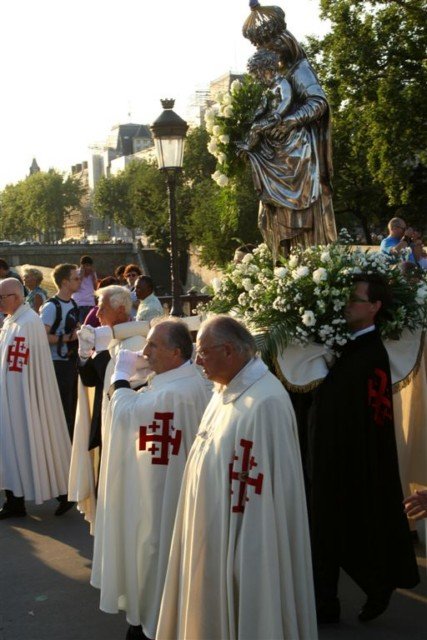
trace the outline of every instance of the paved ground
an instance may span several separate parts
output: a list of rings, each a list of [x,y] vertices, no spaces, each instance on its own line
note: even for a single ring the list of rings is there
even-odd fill
[[[87,525],[81,516],[74,510],[59,518],[52,516],[57,502],[51,501],[40,506],[28,505],[30,515],[25,518],[0,522],[0,640],[124,640],[127,626],[123,614],[109,615],[98,610],[98,592],[89,585],[92,544]],[[389,609],[384,615],[368,625],[358,623],[356,613],[363,601],[363,595],[348,579],[342,578],[341,591],[343,618],[340,625],[324,627],[320,631],[320,640],[425,640],[427,636],[427,579],[424,558],[424,547],[417,545],[423,582],[415,590],[398,592],[394,595]]]

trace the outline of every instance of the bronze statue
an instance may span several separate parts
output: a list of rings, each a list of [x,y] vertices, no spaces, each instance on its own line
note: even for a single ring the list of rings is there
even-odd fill
[[[287,254],[294,245],[307,246],[328,243],[336,239],[336,230],[331,193],[332,162],[331,157],[330,114],[329,106],[324,93],[303,49],[286,27],[285,15],[281,7],[261,7],[256,0],[251,0],[251,14],[244,24],[243,33],[258,49],[249,61],[248,69],[265,87],[266,91],[246,140],[240,146],[240,153],[246,154],[251,164],[254,184],[260,198],[259,227],[265,240],[275,256],[279,251]]]

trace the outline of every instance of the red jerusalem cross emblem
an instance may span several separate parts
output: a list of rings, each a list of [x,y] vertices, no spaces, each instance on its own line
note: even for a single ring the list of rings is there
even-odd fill
[[[9,365],[9,371],[18,372],[22,372],[24,365],[28,365],[29,357],[29,348],[25,344],[25,337],[15,337],[14,341],[8,348],[8,352],[7,361]]]
[[[255,494],[262,494],[263,474],[260,472],[256,478],[249,475],[250,471],[258,465],[251,453],[253,442],[245,439],[241,439],[240,444],[243,448],[242,463],[242,467],[240,471],[234,469],[234,463],[240,458],[234,453],[232,461],[229,466],[230,486],[234,480],[240,481],[240,485],[238,489],[238,503],[231,508],[235,514],[239,512],[243,513],[245,508],[245,503],[250,500],[247,496],[247,491],[248,485],[255,487]],[[231,488],[231,493],[233,496],[234,492]]]
[[[145,426],[140,426],[139,439],[139,451],[150,451],[152,455],[152,464],[161,465],[168,465],[169,461],[169,445],[172,445],[172,455],[178,455],[181,443],[182,435],[182,430],[177,430],[172,426],[173,412],[164,412],[166,413],[155,412],[152,424]],[[175,436],[171,435],[170,431],[175,431]],[[151,447],[147,448],[147,443],[151,443]],[[160,451],[159,457],[154,456]],[[147,433],[149,428],[152,433]]]
[[[386,395],[388,383],[387,376],[383,370],[376,368],[374,371],[375,378],[370,378],[368,381],[368,404],[372,407],[374,414],[374,421],[376,425],[383,426],[386,420],[391,420],[392,416],[391,401],[390,396]]]

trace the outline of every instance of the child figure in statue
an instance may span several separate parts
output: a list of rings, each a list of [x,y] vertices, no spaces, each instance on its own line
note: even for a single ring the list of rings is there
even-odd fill
[[[254,115],[254,121],[244,143],[237,146],[243,151],[254,149],[261,142],[265,132],[274,128],[279,124],[283,116],[288,110],[292,101],[292,89],[290,83],[279,72],[280,59],[277,53],[260,48],[249,60],[247,66],[249,72],[258,82],[266,87],[261,102]]]

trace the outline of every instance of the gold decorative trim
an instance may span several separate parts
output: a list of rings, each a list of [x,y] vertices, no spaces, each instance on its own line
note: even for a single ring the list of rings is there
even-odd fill
[[[279,364],[276,356],[272,356],[272,360],[275,371],[275,375],[288,391],[299,393],[305,393],[313,390],[321,384],[325,378],[319,378],[308,383],[304,385],[295,385],[285,378]]]

